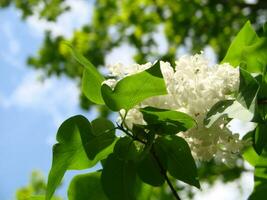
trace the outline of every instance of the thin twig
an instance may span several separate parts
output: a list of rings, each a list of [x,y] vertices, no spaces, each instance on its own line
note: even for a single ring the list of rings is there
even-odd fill
[[[144,141],[133,135],[121,125],[117,124],[119,130],[123,131],[126,135],[130,137],[134,140],[138,141],[143,144],[145,145],[148,144]]]
[[[161,171],[161,173],[164,177],[173,194],[176,200],[181,200],[181,199],[178,194],[171,182],[167,175],[166,171],[165,170],[160,161],[160,160],[156,154],[153,147],[152,145],[152,150],[151,148],[153,156],[155,159]]]
[[[128,130],[130,130],[128,126],[125,121],[126,119],[126,117],[128,113],[127,109],[125,112],[125,114],[123,117],[122,115],[119,111],[119,114],[122,120],[121,125],[122,126],[123,126]]]
[[[267,99],[259,99],[258,102],[258,104],[267,104]]]

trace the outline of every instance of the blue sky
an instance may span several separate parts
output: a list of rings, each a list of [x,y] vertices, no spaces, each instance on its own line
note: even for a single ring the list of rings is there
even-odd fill
[[[55,142],[55,137],[57,129],[64,120],[73,115],[80,114],[86,115],[90,121],[95,116],[94,112],[86,113],[80,109],[78,99],[79,89],[74,82],[65,77],[58,78],[52,77],[42,82],[39,81],[42,72],[31,69],[26,64],[26,60],[29,55],[34,55],[41,45],[43,37],[44,29],[51,29],[54,36],[59,35],[70,36],[73,29],[81,26],[82,24],[90,22],[93,7],[90,1],[78,0],[67,0],[72,7],[72,11],[61,16],[57,24],[53,24],[41,21],[35,16],[25,21],[21,21],[19,12],[13,8],[5,9],[0,10],[0,117],[0,156],[1,160],[0,165],[0,200],[9,200],[13,199],[16,189],[22,186],[27,185],[30,173],[35,169],[41,170],[46,176],[49,170],[52,158],[52,146]],[[233,195],[238,190],[235,183],[223,187],[219,182],[216,187],[204,194],[199,194],[197,200],[204,199],[237,199],[237,196]],[[106,58],[107,63],[116,62],[119,57],[122,63],[132,63],[131,55],[135,52],[126,43],[119,48],[112,51]],[[66,177],[64,186],[58,192],[66,195],[66,190],[70,178],[78,172],[69,172]],[[159,30],[155,35],[161,43],[160,51],[166,51],[166,41],[162,38]],[[247,190],[247,195],[252,188],[251,179],[253,178],[251,174],[244,177],[241,181],[250,182],[244,189]],[[205,52],[209,55],[211,54],[208,47]],[[219,195],[217,194],[224,188],[227,188]],[[211,56],[211,60],[216,60]]]
[[[19,12],[13,8],[0,10],[0,83],[0,156],[1,160],[0,165],[0,200],[8,200],[12,199],[17,188],[27,185],[31,171],[37,169],[47,174],[50,167],[52,155],[51,147],[55,140],[55,135],[58,127],[63,120],[73,115],[80,114],[86,115],[89,119],[93,119],[94,114],[85,112],[79,109],[78,98],[79,91],[75,83],[64,77],[59,78],[53,77],[41,83],[38,79],[43,73],[32,69],[26,65],[26,60],[29,55],[33,55],[41,45],[43,37],[43,33],[46,28],[52,29],[54,35],[62,34],[69,36],[74,28],[90,21],[91,8],[91,4],[78,0],[73,11],[60,18],[60,25],[53,25],[39,20],[35,16],[25,22],[21,21]],[[67,183],[60,193],[65,193]],[[74,173],[69,173],[67,179],[69,180]]]

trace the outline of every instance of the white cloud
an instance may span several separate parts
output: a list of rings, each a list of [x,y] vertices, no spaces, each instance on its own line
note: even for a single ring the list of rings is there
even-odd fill
[[[34,71],[30,71],[22,80],[8,97],[0,93],[0,106],[6,109],[14,110],[16,109],[24,111],[28,113],[38,112],[43,114],[48,115],[51,120],[51,124],[57,129],[63,121],[70,117],[74,115],[81,114],[87,117],[91,121],[97,117],[97,112],[95,108],[90,111],[84,111],[80,109],[79,104],[79,96],[80,90],[75,82],[65,77],[53,77],[40,81],[41,73]],[[56,142],[55,132],[48,134],[45,143],[51,146]]]
[[[8,53],[13,54],[11,55],[16,55],[20,52],[21,48],[20,44],[15,35],[14,34],[14,30],[12,28],[11,24],[7,22],[5,22],[1,25],[0,29],[4,35],[5,39],[5,41],[8,41]]]
[[[2,23],[0,27],[0,30],[3,35],[2,36],[2,46],[5,48],[0,49],[0,55],[1,59],[9,64],[14,67],[19,68],[20,68],[21,65],[19,61],[18,60],[19,54],[21,51],[21,45],[15,34],[15,32],[14,28],[11,23],[10,23],[6,21]],[[18,59],[14,59],[15,56]]]
[[[112,51],[107,54],[105,58],[105,65],[114,64],[119,62],[126,65],[134,63],[133,56],[136,52],[135,48],[126,43],[125,43],[120,46],[113,49],[112,50]]]
[[[154,34],[153,32],[153,37],[157,44],[157,49],[155,50],[157,50],[159,54],[163,55],[167,53],[168,49],[168,42],[164,32],[164,27],[165,26],[162,25],[158,26],[157,30]]]
[[[39,74],[35,72],[31,72],[25,76],[21,82],[9,97],[0,97],[0,101],[2,105],[7,108],[16,107],[22,109],[31,109],[45,113],[50,114],[56,126],[58,126],[66,117],[75,113],[79,105],[79,100],[78,96],[79,94],[79,90],[75,83],[65,78],[60,78],[54,77],[47,79],[42,82],[38,79]]]
[[[59,16],[56,23],[47,21],[42,19],[39,19],[38,15],[35,15],[28,18],[27,22],[32,32],[35,36],[42,37],[45,30],[51,30],[53,36],[55,36],[62,35],[66,37],[70,37],[71,36],[74,29],[78,28],[84,24],[88,24],[91,20],[93,9],[93,4],[83,0],[67,0],[65,3],[71,7],[71,10],[66,12]]]

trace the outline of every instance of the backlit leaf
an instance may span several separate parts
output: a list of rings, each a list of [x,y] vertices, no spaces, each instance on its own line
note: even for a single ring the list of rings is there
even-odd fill
[[[68,189],[68,199],[71,200],[108,200],[102,188],[100,176],[101,176],[101,172],[93,172],[95,173],[90,173],[86,174],[78,175],[73,178]]]
[[[102,96],[106,104],[111,110],[116,111],[123,109],[129,110],[130,109],[147,98],[149,97],[167,94],[165,83],[162,77],[162,75],[160,70],[159,61],[150,68],[144,71],[124,78],[118,82],[113,91],[107,84],[103,84],[101,89],[102,91]]]

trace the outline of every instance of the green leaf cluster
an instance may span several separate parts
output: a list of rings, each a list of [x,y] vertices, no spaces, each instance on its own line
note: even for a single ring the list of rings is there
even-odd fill
[[[94,167],[97,163],[101,161],[102,167],[99,171],[74,177],[69,187],[68,195],[69,199],[109,199],[118,200],[147,198],[148,200],[153,194],[146,191],[153,191],[153,187],[161,187],[165,182],[172,185],[170,178],[176,180],[182,181],[190,185],[200,188],[196,164],[191,154],[190,148],[184,139],[175,135],[175,133],[188,130],[196,125],[194,119],[184,113],[169,110],[150,107],[146,107],[141,109],[147,125],[135,125],[130,129],[124,125],[124,121],[120,124],[115,125],[110,121],[104,118],[98,118],[90,122],[85,117],[78,115],[67,119],[60,127],[57,134],[57,139],[58,143],[53,146],[53,160],[51,169],[49,173],[46,200],[50,200],[52,196],[67,170],[80,170]],[[93,102],[97,104],[105,104],[110,110],[117,111],[124,109],[127,111],[140,103],[147,98],[158,95],[163,95],[167,93],[164,81],[160,69],[158,61],[150,68],[142,72],[127,77],[119,81],[114,89],[102,83],[105,79],[102,76],[90,62],[76,51],[71,50],[76,60],[85,66],[85,70],[83,80],[84,85],[83,89],[87,97]],[[121,132],[125,135],[117,138],[116,130]]]

